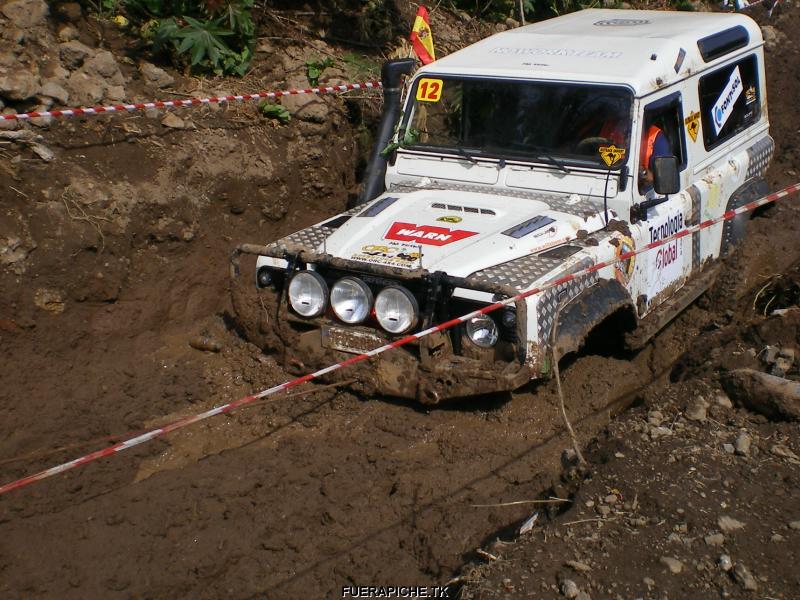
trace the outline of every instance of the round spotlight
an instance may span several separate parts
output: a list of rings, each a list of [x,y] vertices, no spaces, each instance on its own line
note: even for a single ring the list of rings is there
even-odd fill
[[[355,324],[363,322],[369,314],[372,304],[373,296],[369,287],[360,279],[353,277],[343,277],[334,284],[331,291],[331,307],[338,318],[342,321],[349,324]]]
[[[501,318],[502,325],[507,329],[511,330],[515,328],[517,323],[517,317],[516,312],[512,309],[507,309],[503,311]]]
[[[466,324],[466,334],[473,343],[482,348],[489,348],[495,345],[498,340],[498,329],[493,319],[487,315],[480,315],[470,319]]]
[[[419,312],[417,300],[407,289],[397,286],[391,286],[383,289],[377,296],[375,303],[375,311],[378,322],[388,333],[398,334],[405,333],[411,329],[417,324]]]
[[[271,270],[265,266],[258,269],[257,276],[257,283],[258,287],[262,288],[267,287],[272,283],[272,275]]]
[[[301,316],[309,318],[319,316],[325,310],[328,293],[327,285],[322,277],[314,271],[306,270],[298,273],[293,277],[289,285],[289,299],[291,307]]]

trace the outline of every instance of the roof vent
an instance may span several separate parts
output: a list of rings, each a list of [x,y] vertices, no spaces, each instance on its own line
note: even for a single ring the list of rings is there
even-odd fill
[[[555,219],[544,215],[539,215],[502,232],[503,234],[516,239],[519,239],[551,223],[555,222]]]
[[[462,206],[440,203],[433,203],[430,208],[445,210],[477,214],[494,215],[496,214],[494,210],[476,207]]]

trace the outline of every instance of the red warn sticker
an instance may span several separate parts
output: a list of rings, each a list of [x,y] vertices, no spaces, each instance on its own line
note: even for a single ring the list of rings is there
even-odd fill
[[[448,228],[428,225],[419,225],[408,223],[396,222],[389,229],[384,238],[388,239],[407,242],[415,242],[421,244],[436,246],[442,246],[470,237],[478,233],[464,230],[452,230]]]

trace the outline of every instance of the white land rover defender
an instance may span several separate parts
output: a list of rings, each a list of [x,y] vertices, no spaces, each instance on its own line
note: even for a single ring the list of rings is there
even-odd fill
[[[413,60],[390,61],[383,68],[385,110],[360,206],[266,246],[241,245],[234,254],[232,272],[237,275],[239,253],[257,254],[256,292],[233,285],[234,305],[249,335],[267,348],[281,352],[288,368],[305,373],[372,349],[404,335],[463,314],[666,237],[767,193],[764,174],[775,147],[768,130],[763,44],[760,28],[748,17],[736,14],[603,10],[586,10],[492,36],[420,69],[408,81],[401,109],[402,76],[411,72]],[[623,316],[635,327],[627,342],[640,346],[711,285],[716,260],[743,236],[747,217],[737,217],[525,300],[376,357],[336,376],[354,378],[365,390],[427,402],[513,389],[549,373],[552,365],[554,321],[558,318],[557,357],[579,349],[589,333],[607,319]]]

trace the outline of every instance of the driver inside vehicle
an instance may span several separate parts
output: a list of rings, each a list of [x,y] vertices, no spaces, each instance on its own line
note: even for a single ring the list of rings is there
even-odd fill
[[[630,118],[627,103],[621,98],[617,96],[600,95],[591,97],[577,110],[575,122],[577,126],[565,141],[567,145],[572,144],[572,149],[576,154],[587,155],[595,155],[601,146],[614,145],[619,148],[625,148],[628,139]]]

